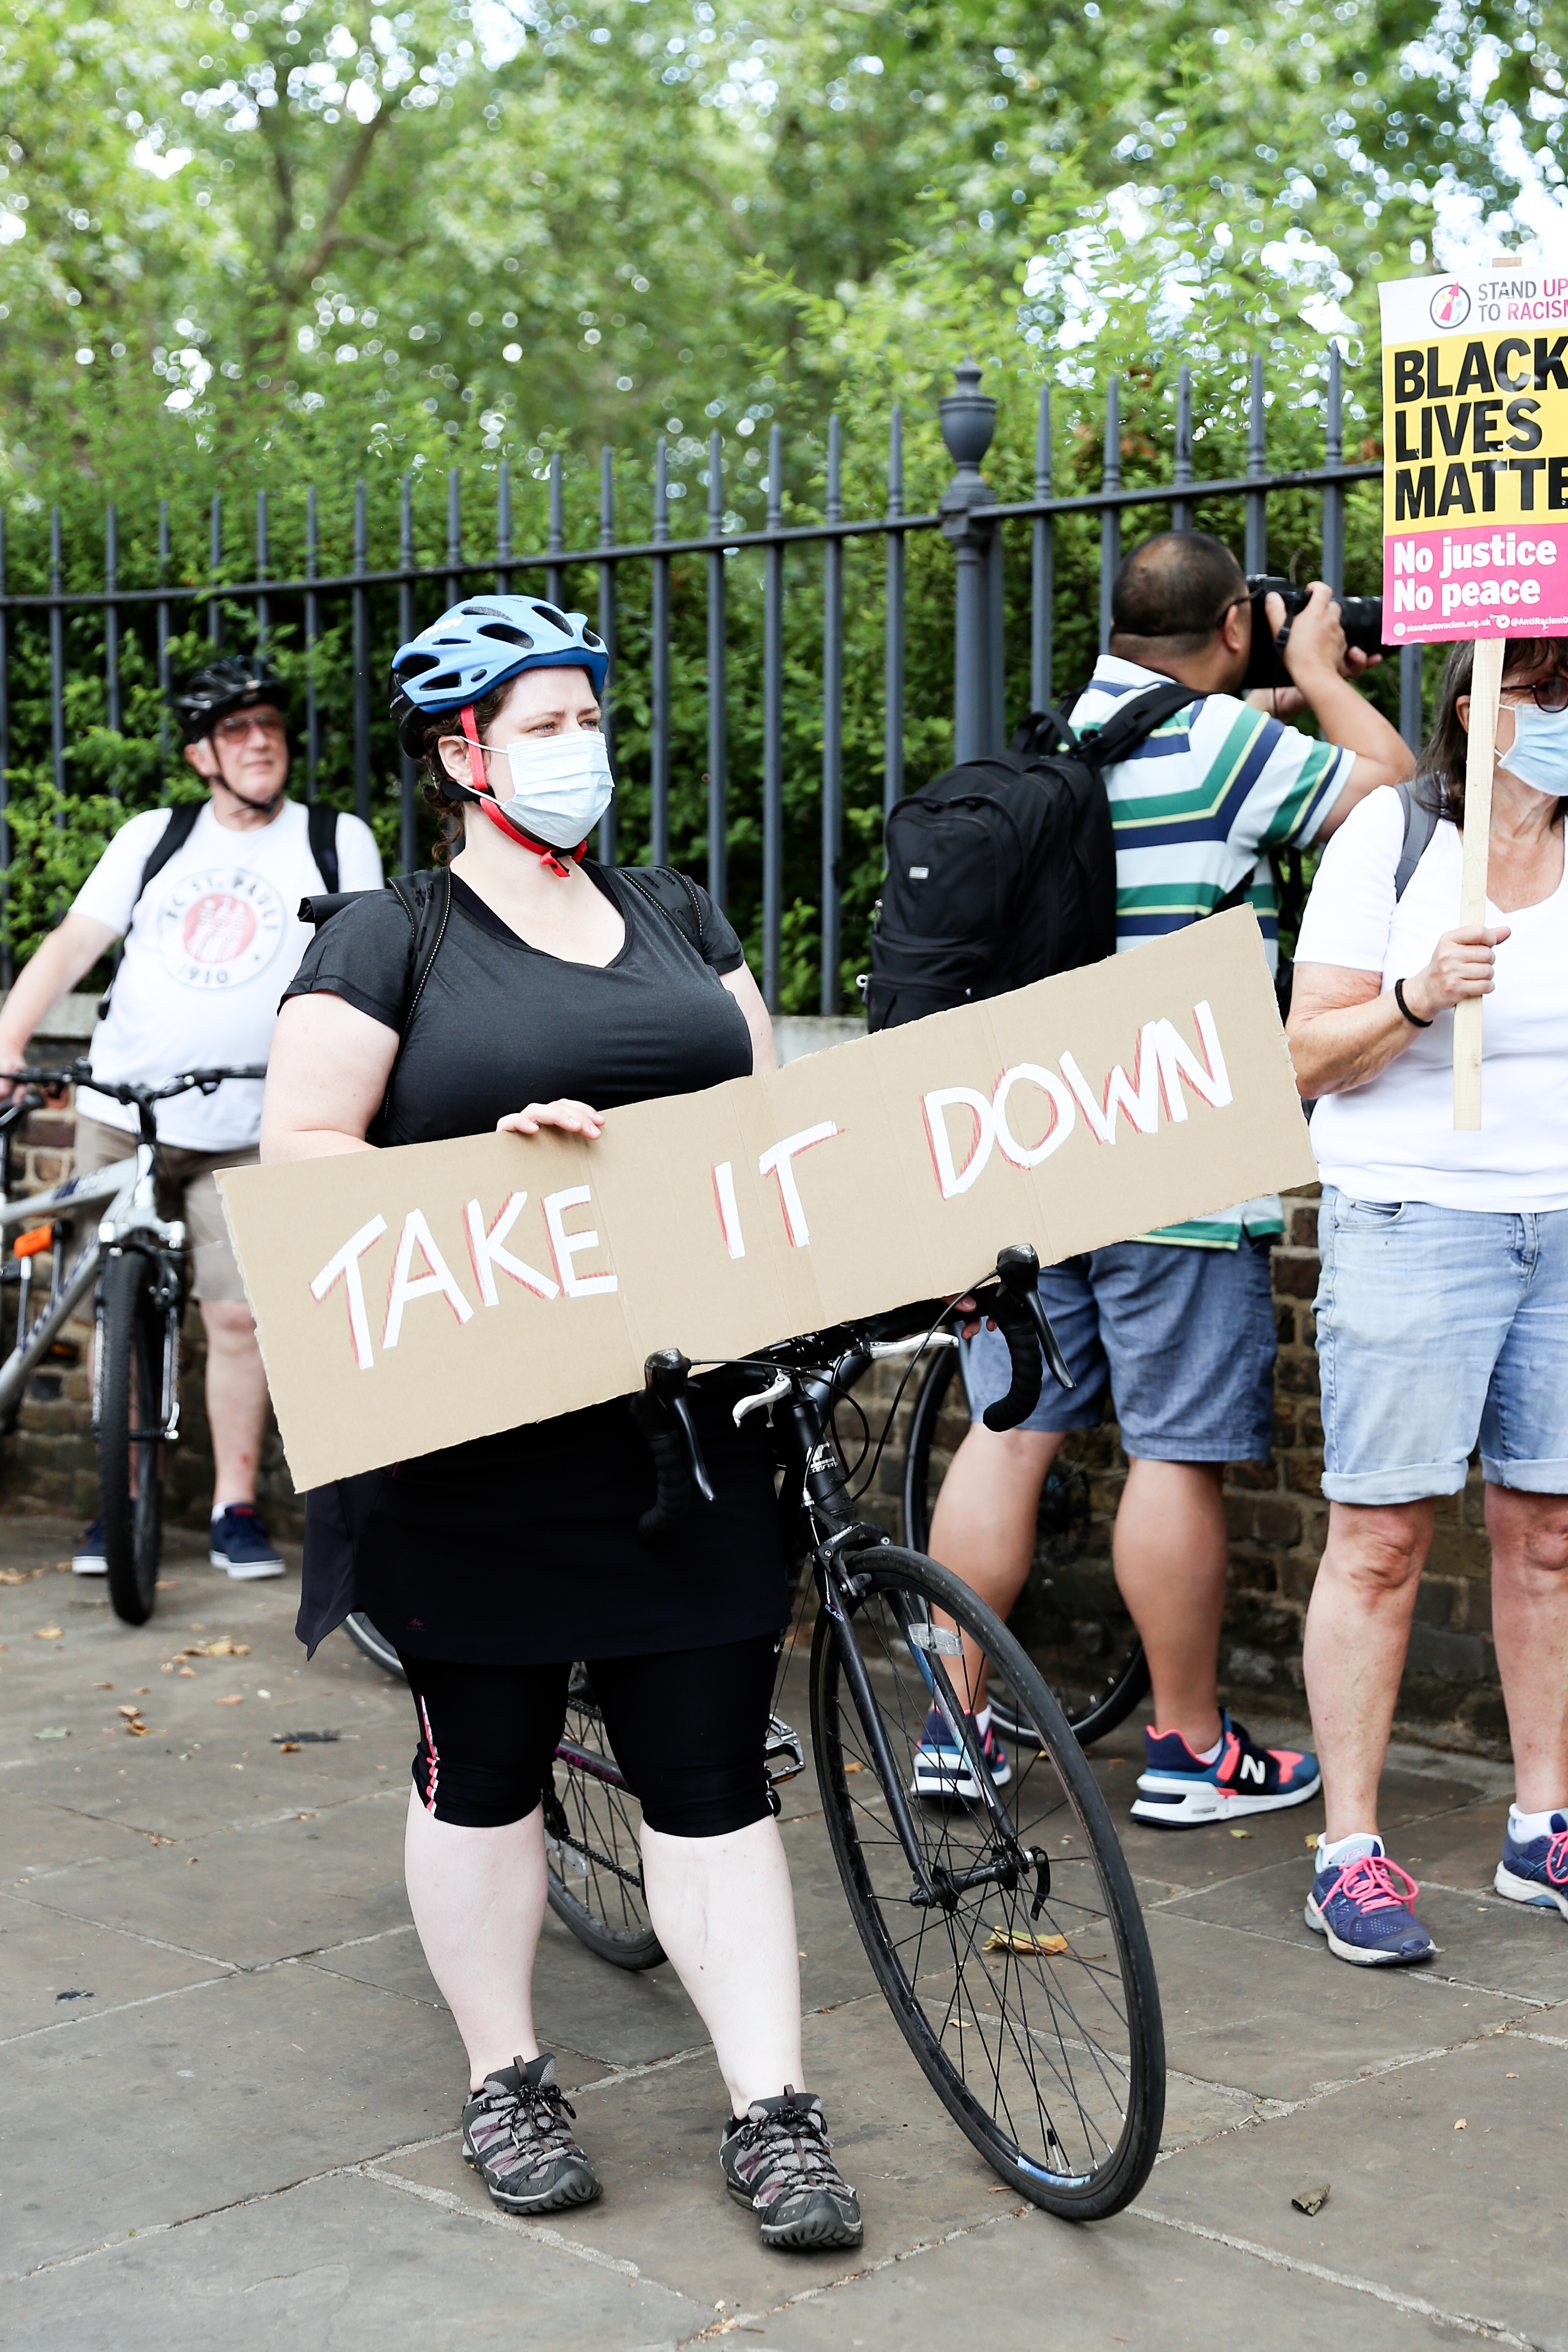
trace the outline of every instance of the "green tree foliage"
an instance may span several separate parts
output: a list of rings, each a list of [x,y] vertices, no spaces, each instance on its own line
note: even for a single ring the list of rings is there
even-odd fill
[[[449,468],[458,469],[467,548],[493,543],[500,461],[513,467],[513,545],[543,543],[550,455],[563,454],[568,545],[596,541],[599,445],[616,450],[620,535],[649,530],[653,436],[668,436],[676,535],[707,506],[710,429],[721,433],[721,506],[731,525],[761,522],[770,428],[785,442],[778,496],[793,519],[821,512],[826,414],[844,417],[846,511],[879,511],[890,409],[903,406],[909,507],[931,510],[948,475],[934,405],[963,348],[981,360],[1001,408],[988,473],[1003,498],[1030,493],[1037,390],[1052,388],[1057,490],[1098,487],[1104,382],[1121,377],[1124,478],[1167,478],[1177,364],[1194,368],[1200,477],[1242,469],[1247,354],[1266,356],[1274,462],[1318,461],[1327,337],[1347,351],[1346,456],[1377,454],[1378,410],[1365,360],[1379,273],[1421,266],[1447,221],[1538,214],[1562,184],[1563,40],[1537,0],[1435,8],[1397,0],[1280,0],[1242,20],[1212,0],[1161,0],[1137,14],[1037,1],[574,0],[422,0],[387,16],[334,0],[125,0],[110,18],[81,0],[0,5],[0,478],[12,591],[47,587],[57,503],[66,587],[88,593],[103,582],[106,503],[116,503],[121,582],[154,581],[163,500],[172,587],[253,576],[255,497],[265,492],[272,573],[305,570],[306,485],[315,485],[321,570],[350,566],[361,478],[371,563],[396,563],[405,474],[418,560],[445,556]],[[67,615],[67,793],[56,795],[47,631],[26,621],[10,628],[11,938],[25,950],[121,811],[184,788],[159,722],[154,615],[127,617],[119,726],[110,728],[101,614]],[[815,1003],[820,758],[820,554],[803,551],[787,569],[785,1003]],[[882,792],[881,545],[851,548],[846,576],[846,972],[863,959]],[[742,556],[729,564],[732,904],[754,948],[760,890],[761,567]],[[908,778],[918,783],[950,748],[952,560],[933,533],[909,541]],[[674,845],[700,867],[706,853],[704,566],[674,565]],[[617,744],[626,848],[647,854],[647,577],[626,572]],[[1092,653],[1099,525],[1069,517],[1056,527],[1058,683],[1080,677]],[[352,795],[352,640],[340,598],[314,656],[320,789]],[[1008,554],[1009,692],[1027,688],[1026,540],[1015,525]],[[1319,503],[1307,496],[1272,509],[1273,556],[1312,569]],[[397,760],[376,710],[374,820],[394,856]],[[1352,498],[1351,583],[1375,586],[1375,509]],[[205,602],[170,603],[175,670],[208,640]],[[301,604],[279,599],[272,643],[303,679]],[[392,588],[369,600],[377,655],[396,639]],[[218,604],[220,627],[242,642],[253,616]],[[593,610],[594,576],[572,571],[567,591]],[[1237,510],[1208,506],[1199,519],[1237,532]],[[213,497],[223,499],[224,541],[212,562]]]

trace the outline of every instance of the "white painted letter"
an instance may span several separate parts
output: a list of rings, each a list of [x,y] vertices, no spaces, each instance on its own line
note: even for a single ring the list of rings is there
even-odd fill
[[[500,1304],[493,1268],[498,1268],[543,1299],[553,1300],[559,1294],[558,1285],[509,1252],[503,1245],[512,1225],[527,1200],[527,1192],[514,1192],[509,1196],[493,1224],[486,1231],[479,1200],[470,1200],[466,1208],[469,1254],[482,1303],[489,1307]]]
[[[461,1325],[471,1319],[474,1312],[450,1272],[432,1235],[423,1213],[414,1208],[405,1217],[396,1253],[389,1292],[383,1346],[388,1349],[398,1344],[405,1304],[426,1296],[443,1295]],[[430,1271],[417,1276],[409,1274],[415,1246],[420,1249]]]
[[[1180,1088],[1180,1080],[1184,1077],[1200,1097],[1216,1108],[1228,1106],[1234,1098],[1210,1004],[1205,1000],[1194,1006],[1194,1016],[1207,1066],[1201,1065],[1168,1019],[1155,1024],[1155,1044],[1167,1117],[1173,1122],[1184,1121],[1188,1114]]]
[[[1039,1066],[1025,1063],[1006,1070],[999,1081],[993,1100],[996,1141],[1005,1158],[1016,1166],[1026,1170],[1041,1163],[1067,1139],[1073,1129],[1076,1116],[1071,1094],[1059,1078]],[[1020,1082],[1035,1086],[1046,1093],[1052,1106],[1051,1121],[1038,1145],[1022,1146],[1011,1130],[1007,1117],[1007,1101],[1014,1085]]]
[[[542,1204],[556,1275],[568,1297],[582,1297],[617,1290],[617,1278],[614,1273],[577,1275],[572,1263],[575,1255],[599,1247],[599,1237],[595,1228],[567,1235],[562,1223],[565,1210],[590,1202],[591,1195],[588,1186],[578,1186],[546,1196]]]
[[[1107,1080],[1102,1102],[1097,1101],[1075,1058],[1068,1052],[1060,1056],[1060,1066],[1098,1141],[1115,1144],[1117,1110],[1122,1110],[1138,1132],[1150,1135],[1157,1129],[1160,1091],[1160,1068],[1155,1045],[1157,1024],[1148,1023],[1141,1030],[1134,1080],[1130,1081],[1121,1065],[1113,1066]]]
[[[342,1276],[344,1280],[351,1332],[357,1367],[362,1370],[372,1369],[374,1360],[359,1258],[387,1231],[385,1219],[378,1213],[357,1232],[328,1262],[310,1285],[311,1295],[320,1303]]]
[[[713,1164],[712,1176],[719,1215],[729,1255],[732,1260],[745,1256],[745,1245],[739,1214],[731,1161]]]
[[[933,1091],[923,1097],[922,1106],[928,1140],[942,1198],[951,1199],[969,1189],[984,1168],[996,1138],[996,1122],[991,1103],[975,1090],[963,1087]],[[961,1105],[972,1112],[977,1124],[974,1139],[963,1170],[956,1169],[945,1118],[948,1106]]]
[[[809,1228],[792,1165],[795,1156],[838,1134],[841,1130],[829,1120],[785,1139],[761,1155],[758,1165],[760,1175],[774,1174],[777,1180],[789,1239],[793,1246],[803,1247],[809,1245]]]

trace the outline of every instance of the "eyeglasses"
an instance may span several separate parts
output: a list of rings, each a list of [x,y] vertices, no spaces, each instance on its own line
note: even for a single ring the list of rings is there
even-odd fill
[[[1532,685],[1505,683],[1502,689],[1504,694],[1530,694],[1538,709],[1544,712],[1557,714],[1568,709],[1568,677],[1553,673]]]
[[[258,731],[271,741],[282,742],[287,737],[286,721],[280,712],[268,709],[234,714],[218,721],[211,731],[222,742],[237,745],[247,740],[253,731]]]

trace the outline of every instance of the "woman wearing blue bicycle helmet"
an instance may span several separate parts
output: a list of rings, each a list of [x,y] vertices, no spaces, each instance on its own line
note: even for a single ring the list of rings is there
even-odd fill
[[[311,1497],[300,1633],[312,1648],[351,1610],[363,1610],[399,1649],[420,1725],[405,1851],[409,1899],[428,1962],[469,2054],[463,2151],[504,2209],[533,2214],[592,2200],[600,2188],[533,2027],[530,1978],[547,1895],[542,1810],[574,1660],[586,1660],[614,1750],[642,1806],[644,1876],[651,1922],[711,2036],[731,2101],[720,2154],[727,2186],[758,2212],[765,2243],[784,2248],[859,2244],[859,2207],[833,2164],[819,2102],[802,2091],[798,1957],[789,1870],[769,1803],[763,1753],[787,1590],[767,1444],[754,1421],[737,1431],[713,1381],[692,1390],[716,1501],[685,1522],[677,1546],[651,1550],[636,1530],[655,1493],[650,1455],[622,1401],[426,1454]],[[410,922],[393,892],[365,896],[324,924],[283,1002],[269,1066],[262,1157],[274,1160],[509,1129],[563,1129],[592,1142],[621,1105],[705,1087],[773,1064],[771,1025],[735,933],[702,888],[681,878],[667,894],[586,856],[614,788],[599,720],[606,652],[583,618],[531,597],[469,598],[398,651],[393,666],[394,714],[445,824],[450,908],[422,987],[410,988]]]

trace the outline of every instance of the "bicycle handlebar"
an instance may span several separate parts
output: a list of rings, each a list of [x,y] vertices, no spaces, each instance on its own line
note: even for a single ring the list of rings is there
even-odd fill
[[[705,1467],[687,1392],[690,1363],[677,1349],[650,1354],[645,1364],[645,1389],[629,1401],[632,1414],[649,1446],[655,1465],[657,1493],[654,1506],[638,1518],[638,1534],[646,1541],[655,1544],[668,1535],[689,1508],[693,1486],[705,1504],[714,1501],[714,1490]]]
[[[1013,1378],[1007,1394],[984,1408],[982,1417],[987,1428],[997,1433],[1018,1427],[1037,1408],[1042,1385],[1042,1357],[1060,1388],[1069,1390],[1076,1386],[1038,1296],[1038,1260],[1033,1249],[1023,1244],[1001,1251],[996,1265],[998,1288],[994,1297],[976,1294],[1007,1345]]]
[[[263,1080],[267,1076],[266,1065],[215,1067],[184,1072],[162,1087],[154,1087],[96,1077],[85,1058],[58,1069],[25,1069],[0,1073],[0,1079],[17,1087],[56,1091],[68,1085],[83,1086],[126,1105],[149,1106],[194,1088],[208,1094],[228,1080]]]

